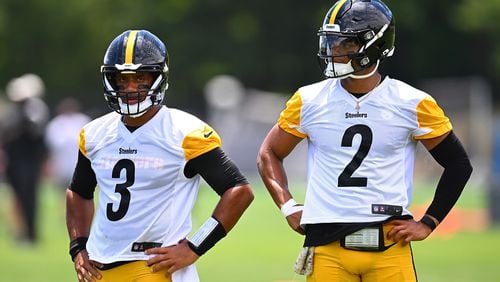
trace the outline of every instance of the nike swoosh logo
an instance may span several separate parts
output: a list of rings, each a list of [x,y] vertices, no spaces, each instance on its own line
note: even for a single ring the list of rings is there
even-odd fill
[[[212,135],[213,131],[208,132],[210,133],[205,133],[203,136],[206,138],[210,137]]]

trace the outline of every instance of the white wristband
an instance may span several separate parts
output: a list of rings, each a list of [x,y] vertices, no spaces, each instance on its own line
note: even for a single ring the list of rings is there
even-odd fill
[[[301,205],[297,205],[296,201],[292,198],[286,202],[281,208],[281,210],[282,214],[286,217],[292,214],[303,210],[303,206]]]

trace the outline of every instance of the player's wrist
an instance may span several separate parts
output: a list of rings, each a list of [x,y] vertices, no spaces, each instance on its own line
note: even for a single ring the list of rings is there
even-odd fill
[[[218,241],[225,237],[227,233],[221,223],[214,217],[210,217],[191,238],[187,242],[189,247],[199,256],[201,256],[214,246]]]
[[[88,237],[78,237],[70,241],[69,248],[69,253],[71,257],[72,261],[74,261],[77,254],[86,249],[86,244],[88,240]]]
[[[420,220],[419,222],[427,226],[432,230],[430,231],[434,231],[438,224],[435,222],[438,221],[434,219],[429,215],[425,214]]]
[[[285,204],[284,203],[280,209],[285,218],[292,214],[303,210],[303,205],[299,205],[293,198],[290,198]]]

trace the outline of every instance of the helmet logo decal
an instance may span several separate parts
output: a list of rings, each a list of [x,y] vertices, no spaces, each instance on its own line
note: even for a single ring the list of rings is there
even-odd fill
[[[340,9],[344,4],[347,0],[340,0],[332,12],[329,22],[330,24],[334,24],[334,22],[338,13]]]
[[[138,32],[137,30],[134,30],[129,33],[129,35],[126,44],[125,63],[126,64],[132,64],[133,62],[133,54],[136,37]]]

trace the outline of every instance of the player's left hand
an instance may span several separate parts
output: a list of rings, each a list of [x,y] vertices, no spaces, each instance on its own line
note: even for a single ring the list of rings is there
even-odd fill
[[[412,219],[408,220],[394,220],[390,223],[395,225],[388,233],[386,238],[391,239],[396,242],[401,242],[402,245],[406,245],[412,241],[419,241],[423,240],[429,236],[432,231],[428,226],[420,222],[419,222]]]
[[[150,267],[152,272],[156,272],[161,270],[166,269],[169,275],[178,270],[194,263],[199,257],[196,253],[194,253],[188,245],[186,239],[182,240],[176,245],[165,247],[152,248],[145,251],[145,254],[155,256],[145,262]]]
[[[287,222],[290,227],[296,232],[302,235],[305,235],[305,231],[302,228],[300,224],[301,217],[302,215],[302,211],[298,211],[298,212],[292,214],[286,217]]]

